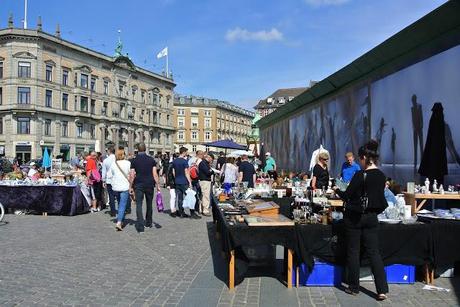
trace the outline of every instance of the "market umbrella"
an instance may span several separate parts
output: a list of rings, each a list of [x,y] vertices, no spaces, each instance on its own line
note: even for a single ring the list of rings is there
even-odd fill
[[[432,111],[432,115],[430,119],[426,141],[418,173],[423,176],[427,177],[432,180],[435,179],[440,183],[442,183],[445,175],[448,173],[447,166],[446,146],[444,117],[442,104],[440,102],[436,102],[433,106]]]
[[[46,148],[45,146],[43,156],[42,167],[45,169],[50,168],[52,164],[51,162],[51,158],[48,152],[47,146]]]
[[[260,148],[259,159],[261,163],[260,168],[263,170],[265,167],[266,163],[266,159],[265,154],[266,154],[264,146],[264,143],[261,143]]]
[[[206,146],[220,148],[229,149],[246,150],[247,147],[243,145],[238,144],[233,141],[229,139],[225,139],[227,140],[220,140],[213,142],[205,143],[204,145]]]

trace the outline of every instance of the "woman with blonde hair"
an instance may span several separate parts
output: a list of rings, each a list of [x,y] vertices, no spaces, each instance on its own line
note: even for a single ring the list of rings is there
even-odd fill
[[[318,161],[316,165],[314,166],[313,171],[311,183],[311,187],[314,189],[320,189],[320,190],[324,188],[327,189],[329,184],[329,175],[328,168],[329,154],[325,152],[321,152],[318,156]]]
[[[125,159],[125,153],[123,149],[118,149],[115,154],[116,161],[112,163],[110,168],[112,175],[112,190],[114,191],[118,204],[118,208],[116,228],[117,231],[123,231],[123,219],[124,221],[126,207],[129,199],[129,192],[131,184],[129,178],[129,174],[131,166],[131,162]]]

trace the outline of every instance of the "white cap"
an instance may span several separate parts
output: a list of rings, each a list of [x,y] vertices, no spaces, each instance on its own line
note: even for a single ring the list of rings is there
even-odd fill
[[[269,152],[268,152],[264,155],[269,156],[272,154]]]
[[[34,162],[32,162],[31,161],[30,166],[35,166],[37,164]]]

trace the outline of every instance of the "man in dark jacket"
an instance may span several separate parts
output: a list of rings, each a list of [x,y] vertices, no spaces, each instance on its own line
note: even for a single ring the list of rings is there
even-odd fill
[[[211,178],[214,173],[210,166],[214,160],[214,156],[210,153],[205,156],[203,161],[199,165],[199,177],[202,196],[202,211],[204,216],[210,216],[210,208],[211,186]]]

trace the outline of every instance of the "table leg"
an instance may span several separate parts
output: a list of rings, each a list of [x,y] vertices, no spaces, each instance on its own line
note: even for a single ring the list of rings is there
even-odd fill
[[[298,265],[296,268],[296,286],[298,289],[300,282],[300,274],[299,272],[300,268]]]
[[[422,208],[426,202],[428,200],[424,199],[418,204],[416,203],[415,213],[418,213]]]
[[[229,283],[228,285],[230,290],[232,290],[234,289],[235,277],[235,251],[233,250],[230,251],[229,260]]]
[[[292,249],[288,249],[287,254],[287,286],[288,288],[292,288],[292,282],[293,264],[293,251]]]

